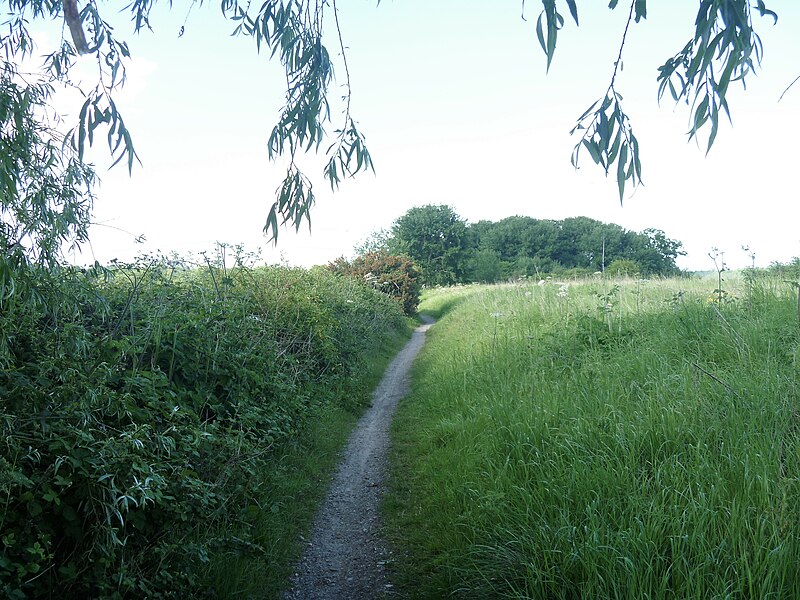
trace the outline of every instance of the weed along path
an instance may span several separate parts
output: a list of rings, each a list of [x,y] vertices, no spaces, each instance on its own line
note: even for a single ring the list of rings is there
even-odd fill
[[[398,402],[409,390],[409,368],[424,343],[426,332],[434,320],[423,315],[424,324],[416,329],[411,339],[390,364],[373,396],[373,403],[358,423],[345,449],[342,462],[334,476],[333,483],[315,519],[310,539],[292,578],[290,590],[284,594],[284,600],[369,600],[381,598],[391,591],[385,567],[390,554],[380,534],[381,526],[378,507],[384,492],[384,484],[388,461],[390,423]]]

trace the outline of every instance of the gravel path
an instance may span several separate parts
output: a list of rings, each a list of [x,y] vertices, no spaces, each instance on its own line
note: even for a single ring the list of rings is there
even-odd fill
[[[284,594],[284,600],[370,600],[382,598],[391,593],[392,587],[388,579],[385,566],[391,556],[380,534],[381,522],[378,507],[384,492],[384,482],[387,469],[391,419],[398,402],[409,390],[408,370],[425,341],[425,334],[434,320],[423,316],[424,325],[417,328],[411,339],[390,364],[373,396],[373,404],[360,420],[349,441],[329,492],[315,519],[310,539],[292,578],[290,590]]]

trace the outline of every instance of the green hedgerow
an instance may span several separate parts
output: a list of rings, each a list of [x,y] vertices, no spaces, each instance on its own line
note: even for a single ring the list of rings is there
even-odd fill
[[[214,556],[264,554],[268,551],[249,532],[247,524],[264,496],[264,474],[273,468],[273,449],[294,437],[313,416],[332,404],[355,410],[362,400],[363,365],[381,341],[405,329],[405,320],[394,302],[368,286],[327,272],[273,267],[251,268],[212,262],[201,268],[162,258],[147,258],[132,264],[83,271],[73,268],[29,269],[16,281],[29,281],[31,293],[5,296],[0,303],[2,351],[0,370],[0,596],[12,598],[50,598],[56,589],[60,598],[196,598],[215,593],[203,581]]]

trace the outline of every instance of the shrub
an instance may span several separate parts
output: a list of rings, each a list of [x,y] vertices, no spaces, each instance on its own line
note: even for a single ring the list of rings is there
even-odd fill
[[[0,597],[18,598],[80,598],[187,598],[213,593],[202,585],[205,571],[214,555],[267,554],[249,534],[247,524],[262,507],[264,473],[271,469],[272,449],[293,437],[314,414],[333,402],[353,409],[361,397],[362,366],[380,341],[404,328],[404,318],[393,301],[363,285],[320,270],[313,273],[297,269],[210,266],[200,270],[162,259],[147,259],[134,264],[84,272],[74,269],[31,270],[28,274],[39,300],[16,301],[17,295],[0,298],[0,329],[5,346],[0,382]]]
[[[410,258],[400,255],[392,255],[385,252],[370,252],[355,258],[352,262],[348,262],[342,257],[329,264],[328,268],[335,273],[362,279],[376,289],[395,299],[400,305],[404,313],[410,316],[415,314],[420,300],[421,284],[421,273],[416,264]]]
[[[573,267],[560,270],[554,270],[553,275],[563,279],[569,279],[574,280],[587,278],[593,276],[595,272],[589,268],[581,267]]]
[[[612,276],[628,276],[632,277],[637,274],[642,272],[641,266],[636,261],[628,259],[616,259],[606,268],[606,273]]]

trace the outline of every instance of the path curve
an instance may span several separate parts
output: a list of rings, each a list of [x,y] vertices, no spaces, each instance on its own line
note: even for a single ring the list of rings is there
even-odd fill
[[[409,370],[425,339],[425,334],[433,322],[432,318],[422,315],[423,325],[417,327],[411,339],[391,362],[373,396],[372,405],[359,421],[344,451],[343,459],[336,472],[330,489],[314,521],[311,537],[295,570],[290,589],[284,595],[284,600],[373,600],[391,593],[392,587],[388,579],[385,566],[391,554],[380,534],[381,526],[379,504],[383,495],[388,462],[390,424],[398,401],[409,392]]]

